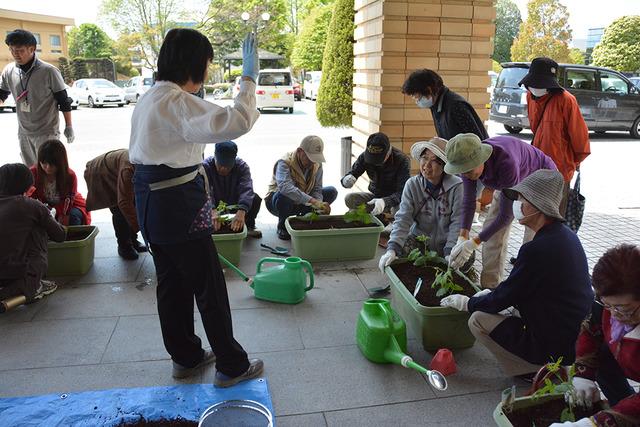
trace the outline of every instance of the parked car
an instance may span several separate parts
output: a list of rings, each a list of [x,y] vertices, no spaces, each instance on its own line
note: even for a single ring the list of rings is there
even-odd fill
[[[601,133],[608,131],[629,131],[634,138],[640,138],[640,89],[621,73],[605,68],[572,64],[559,64],[558,77],[559,84],[575,96],[589,130]],[[499,76],[494,90],[490,112],[490,119],[503,124],[507,131],[515,134],[530,126],[527,115],[526,90],[518,86],[518,82],[527,74],[529,63],[501,63],[503,69]]]
[[[12,94],[9,94],[7,99],[1,104],[0,105],[0,111],[5,111],[3,110],[8,109],[12,111],[12,112],[16,112],[16,104]]]
[[[77,110],[77,109],[79,105],[77,92],[69,86],[65,84],[65,88],[67,92],[68,97],[72,99],[71,105],[72,109],[73,110]]]
[[[304,96],[305,98],[313,100],[317,99],[317,95],[319,90],[322,74],[322,71],[313,71],[305,73],[304,81]]]
[[[629,79],[635,86],[640,88],[640,77],[630,77]]]
[[[113,83],[105,79],[80,79],[74,82],[73,87],[78,97],[79,104],[83,105],[87,105],[92,108],[111,104],[121,107],[125,104],[125,94],[124,90],[120,88]]]
[[[302,87],[298,80],[294,78],[293,80],[294,100],[297,101],[301,101],[302,99]]]
[[[267,108],[282,108],[292,114],[294,110],[294,98],[293,79],[290,71],[286,69],[266,69],[259,72],[256,90],[256,97],[257,109],[260,110]]]
[[[126,102],[138,102],[139,98],[145,94],[153,84],[153,79],[149,77],[144,77],[138,76],[130,79],[126,82],[123,89],[125,94],[124,98]]]

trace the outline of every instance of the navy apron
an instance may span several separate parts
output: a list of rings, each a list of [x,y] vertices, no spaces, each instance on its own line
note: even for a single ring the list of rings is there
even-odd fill
[[[147,242],[157,244],[175,244],[210,236],[213,232],[213,226],[211,212],[214,206],[206,190],[205,176],[197,173],[192,180],[178,185],[172,185],[165,188],[151,190],[151,185],[185,176],[199,169],[200,165],[183,168],[173,168],[163,165],[142,165],[136,164],[133,181],[136,201],[136,213],[142,235]]]

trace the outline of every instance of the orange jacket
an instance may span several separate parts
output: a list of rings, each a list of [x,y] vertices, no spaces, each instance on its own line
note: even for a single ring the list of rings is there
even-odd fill
[[[555,163],[558,169],[563,175],[566,183],[572,180],[574,172],[582,161],[590,154],[590,144],[587,126],[581,113],[575,97],[565,89],[564,91],[533,100],[531,93],[527,91],[528,114],[531,130],[535,134],[532,144],[550,157]]]

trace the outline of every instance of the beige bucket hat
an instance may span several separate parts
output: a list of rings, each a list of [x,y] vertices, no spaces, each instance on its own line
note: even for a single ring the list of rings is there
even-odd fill
[[[565,220],[558,210],[562,200],[564,185],[564,179],[561,173],[556,170],[545,169],[541,169],[534,172],[515,186],[511,188],[503,190],[503,194],[509,199],[516,200],[520,194],[537,209],[547,216],[563,221]]]

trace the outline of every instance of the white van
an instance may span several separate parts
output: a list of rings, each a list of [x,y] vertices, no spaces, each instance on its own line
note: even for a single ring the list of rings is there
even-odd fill
[[[256,98],[257,108],[259,111],[266,108],[282,108],[292,114],[294,110],[294,92],[292,75],[289,69],[266,69],[259,72],[256,90]]]
[[[304,97],[313,100],[317,98],[318,93],[322,76],[322,71],[312,71],[306,73],[304,79]]]

